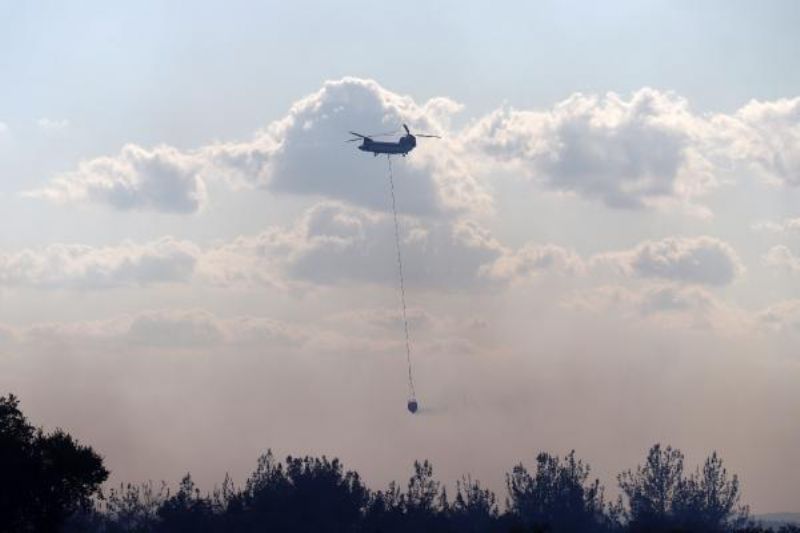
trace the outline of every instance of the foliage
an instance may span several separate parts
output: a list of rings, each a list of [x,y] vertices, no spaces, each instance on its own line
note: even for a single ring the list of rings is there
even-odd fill
[[[604,531],[610,527],[607,519],[602,487],[598,480],[589,481],[590,468],[581,461],[575,458],[574,449],[562,460],[558,457],[543,452],[538,455],[535,475],[531,475],[522,464],[517,465],[507,477],[510,511],[526,527],[536,529],[551,528],[556,531],[577,532]]]
[[[103,467],[102,458],[89,447],[82,445],[71,436],[60,429],[48,434],[31,426],[19,408],[19,401],[14,395],[0,398],[0,471],[2,478],[0,485],[0,526],[6,531],[53,531],[60,527],[69,516],[81,509],[91,505],[90,499],[107,477],[109,472]]]
[[[739,505],[739,483],[736,475],[730,479],[715,451],[705,462],[702,470],[698,470],[689,477],[685,477],[683,468],[684,456],[680,451],[667,447],[663,449],[657,444],[650,449],[645,464],[638,466],[635,472],[627,471],[619,475],[619,485],[628,501],[627,514],[629,530],[634,531],[697,531],[718,532],[729,531],[745,526],[748,519],[748,508]]]
[[[228,476],[211,493],[201,493],[188,473],[173,493],[163,484],[121,485],[100,493],[99,487],[108,475],[98,454],[59,429],[48,435],[30,425],[20,410],[18,400],[12,395],[0,399],[0,531],[84,531],[101,533],[255,531],[310,532],[482,532],[486,531],[553,532],[682,531],[761,533],[771,531],[749,521],[749,508],[740,504],[740,487],[737,475],[729,475],[716,451],[688,476],[684,470],[684,456],[679,450],[655,444],[642,464],[617,476],[622,495],[615,504],[606,503],[601,482],[590,477],[591,469],[572,452],[563,457],[540,452],[533,472],[520,463],[506,475],[508,493],[504,511],[500,511],[495,494],[467,475],[455,483],[455,497],[450,503],[445,487],[435,478],[429,461],[415,462],[405,490],[394,481],[382,490],[373,491],[366,487],[357,472],[345,470],[339,460],[323,457],[289,457],[279,462],[270,451],[258,458],[255,470],[240,489]],[[797,526],[783,526],[778,533],[800,532]]]

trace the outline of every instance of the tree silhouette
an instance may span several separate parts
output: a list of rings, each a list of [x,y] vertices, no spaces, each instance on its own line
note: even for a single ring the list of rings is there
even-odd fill
[[[354,531],[369,501],[369,492],[356,472],[344,471],[338,459],[329,460],[325,457],[287,458],[285,467],[274,459],[273,453],[269,452],[259,458],[257,469],[248,480],[244,490],[240,493],[226,497],[225,523],[232,528],[242,531],[262,530],[265,524],[270,524],[278,531]]]
[[[90,506],[90,498],[108,476],[108,472],[103,466],[101,457],[87,446],[83,446],[61,429],[48,434],[30,425],[19,408],[19,400],[13,395],[0,398],[0,471],[2,478],[0,485],[0,524],[6,531],[56,531],[68,517],[82,506]]]
[[[726,469],[715,451],[707,458],[701,471],[700,468],[681,484],[680,496],[675,503],[675,511],[678,521],[684,527],[713,532],[727,531],[743,526],[747,521],[749,512],[747,507],[739,505],[740,494],[738,478],[735,474],[729,481]]]
[[[619,475],[619,485],[628,502],[628,523],[630,531],[696,531],[721,532],[743,527],[748,521],[748,508],[739,505],[739,484],[736,475],[729,479],[720,459],[715,452],[705,461],[702,471],[698,470],[688,478],[683,473],[684,456],[681,452],[668,446],[664,449],[658,443],[649,450],[645,464],[638,466],[635,472],[629,470]]]
[[[617,476],[622,495],[614,506],[604,502],[604,490],[597,479],[590,480],[590,467],[571,452],[563,458],[545,453],[538,454],[534,473],[519,464],[506,476],[508,495],[505,508],[501,513],[495,494],[467,475],[456,482],[455,497],[450,503],[444,486],[435,477],[430,461],[416,461],[405,489],[392,481],[385,490],[370,491],[356,472],[345,470],[339,460],[325,457],[288,457],[282,463],[269,451],[258,459],[256,469],[239,489],[227,474],[221,486],[203,495],[188,473],[173,494],[164,484],[122,485],[103,494],[97,489],[108,475],[98,454],[60,430],[47,434],[29,424],[13,394],[0,400],[0,532],[49,531],[111,533],[267,531],[294,532],[465,532],[675,532],[800,533],[800,527],[786,525],[774,530],[750,521],[748,507],[741,505],[738,476],[729,474],[715,451],[688,477],[684,472],[684,456],[679,450],[657,444],[650,448],[644,463]]]
[[[669,447],[662,450],[660,444],[656,444],[649,451],[645,464],[637,467],[636,472],[628,471],[622,473],[618,478],[620,488],[628,500],[628,518],[630,526],[634,531],[645,531],[654,530],[658,527],[674,528],[676,524],[672,507],[678,495],[683,478],[683,467],[684,457],[682,453]]]
[[[517,465],[507,477],[510,511],[525,527],[537,530],[546,530],[570,532],[604,531],[610,527],[606,518],[603,489],[598,480],[588,481],[590,468],[581,461],[576,459],[574,449],[562,460],[557,456],[541,452],[537,457],[536,473],[532,476],[522,464]]]
[[[495,494],[488,489],[482,488],[479,481],[474,481],[470,476],[466,476],[457,482],[456,489],[456,495],[452,504],[449,508],[449,521],[453,530],[461,532],[476,532],[491,531],[497,528],[499,514]]]
[[[195,485],[189,473],[181,481],[178,491],[172,496],[167,498],[158,509],[158,515],[160,519],[157,530],[166,532],[187,533],[199,531],[211,531],[217,516],[213,511],[209,498],[203,497]]]
[[[98,504],[103,506],[100,514],[100,521],[105,525],[102,529],[110,533],[117,532],[139,532],[154,531],[160,522],[159,510],[169,496],[166,483],[162,482],[157,489],[156,490],[151,482],[138,485],[129,484],[110,489],[108,493]],[[77,524],[75,529],[86,531],[92,529],[86,525]]]

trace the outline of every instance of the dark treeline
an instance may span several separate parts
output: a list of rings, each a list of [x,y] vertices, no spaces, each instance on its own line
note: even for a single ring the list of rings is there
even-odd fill
[[[312,531],[353,532],[562,532],[757,532],[772,531],[752,524],[747,507],[740,502],[740,488],[737,476],[729,475],[715,452],[699,468],[687,473],[682,452],[670,447],[652,446],[642,464],[617,476],[621,497],[607,502],[601,482],[591,478],[590,467],[571,452],[562,457],[541,452],[530,467],[520,464],[506,474],[506,493],[501,507],[495,494],[468,476],[457,482],[451,498],[442,483],[435,478],[430,462],[416,462],[407,484],[392,483],[381,491],[366,487],[357,472],[346,470],[338,460],[324,457],[287,457],[283,462],[268,452],[258,459],[256,469],[239,488],[228,477],[210,493],[201,493],[188,473],[174,492],[162,484],[125,485],[105,491],[100,488],[109,475],[99,455],[60,430],[47,434],[29,424],[14,396],[0,397],[0,531],[172,532],[261,531],[299,532]],[[783,526],[780,533],[800,533],[798,526]]]

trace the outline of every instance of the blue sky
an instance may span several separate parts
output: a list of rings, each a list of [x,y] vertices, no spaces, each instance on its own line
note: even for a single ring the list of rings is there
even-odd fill
[[[104,452],[117,481],[177,476],[191,469],[204,484],[247,472],[259,451],[335,454],[381,484],[421,457],[430,457],[448,480],[469,471],[500,489],[502,470],[542,449],[563,453],[576,446],[609,485],[655,441],[670,442],[698,459],[717,448],[742,477],[748,499],[759,512],[791,511],[799,480],[796,467],[800,312],[800,7],[796,2],[415,2],[345,2],[107,3],[0,3],[0,310],[0,388],[18,393],[34,421],[66,427]],[[420,145],[408,158],[395,160],[422,417],[409,418],[403,410],[405,387],[385,164],[343,144],[348,132],[393,129],[402,123],[444,136]],[[239,438],[220,441],[218,427]]]

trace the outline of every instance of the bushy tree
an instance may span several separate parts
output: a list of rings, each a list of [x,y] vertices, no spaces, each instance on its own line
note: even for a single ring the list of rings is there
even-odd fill
[[[497,529],[499,513],[495,495],[491,490],[481,487],[480,482],[466,475],[456,483],[456,495],[449,509],[448,515],[450,526],[454,531],[463,532],[479,532],[492,531]]]
[[[649,451],[644,465],[638,466],[635,472],[629,470],[619,475],[619,485],[627,500],[627,518],[630,531],[671,531],[675,530],[717,532],[730,531],[745,525],[748,520],[748,509],[739,504],[740,495],[737,475],[729,478],[721,460],[715,452],[706,460],[703,467],[687,478],[684,474],[684,457],[681,452],[668,446],[664,449],[657,443]]]
[[[202,496],[192,480],[191,475],[187,474],[182,480],[176,493],[166,498],[157,511],[160,520],[156,528],[157,531],[180,533],[187,533],[205,531],[211,531],[215,529],[217,516],[213,511],[210,498]]]
[[[746,525],[749,513],[748,508],[739,504],[740,496],[738,477],[734,475],[729,479],[728,474],[716,452],[712,452],[712,455],[707,458],[701,471],[700,468],[681,484],[681,491],[675,505],[675,511],[678,522],[687,528],[712,532],[719,531],[729,531]]]
[[[260,458],[256,470],[248,480],[243,491],[222,498],[226,501],[225,522],[229,527],[242,531],[261,530],[266,524],[278,531],[355,531],[369,500],[369,492],[356,472],[344,471],[338,459],[317,458],[309,457],[299,458],[287,457],[286,466],[275,460],[273,454],[269,452]]]
[[[571,532],[581,532],[602,531],[609,528],[608,518],[605,513],[603,489],[598,480],[589,481],[590,467],[576,459],[574,449],[562,460],[557,456],[541,452],[537,457],[536,472],[532,476],[522,464],[517,465],[507,477],[507,484],[509,496],[509,512],[525,527],[540,530]]]
[[[367,510],[362,529],[366,531],[396,532],[413,531],[448,531],[447,513],[449,508],[446,492],[434,478],[432,465],[427,461],[415,461],[413,474],[408,482],[406,492],[402,492],[393,481],[386,491],[379,491],[372,495]]]
[[[0,397],[0,471],[2,482],[0,486],[0,522],[7,531],[55,531],[64,524],[67,518],[81,508],[90,505],[90,499],[108,475],[100,456],[89,447],[82,445],[61,429],[48,434],[30,425],[19,408],[19,400],[14,396]]]
[[[159,511],[169,496],[169,492],[164,481],[156,488],[151,481],[140,485],[125,484],[109,490],[101,501],[105,525],[105,529],[111,533],[121,532],[138,533],[153,531],[159,524]]]
[[[656,444],[649,451],[644,465],[639,465],[635,472],[628,470],[618,476],[619,485],[628,502],[627,518],[630,528],[635,531],[647,531],[662,527],[668,529],[676,527],[673,506],[679,495],[683,478],[683,469],[684,457],[682,453],[669,447],[662,449],[660,444]]]

